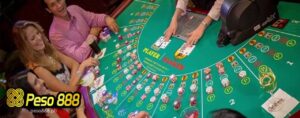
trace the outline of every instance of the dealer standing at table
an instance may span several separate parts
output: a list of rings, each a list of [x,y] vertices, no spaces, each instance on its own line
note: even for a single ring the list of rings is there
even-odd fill
[[[190,32],[188,35],[187,45],[190,46],[196,44],[198,41],[202,36],[205,30],[210,24],[212,21],[213,20],[218,20],[220,16],[220,11],[222,4],[224,0],[216,0],[210,10],[208,14],[194,31]],[[177,3],[175,12],[172,18],[171,22],[169,26],[165,32],[165,36],[164,36],[166,40],[169,40],[171,36],[175,34],[177,29],[178,21],[181,15],[185,13],[188,4],[188,0],[178,0]]]
[[[119,28],[114,19],[108,15],[102,14],[97,14],[87,11],[76,5],[66,6],[65,0],[41,0],[42,5],[48,12],[53,14],[54,16],[49,32],[49,37],[53,45],[59,50],[65,54],[71,57],[80,63],[91,55],[93,52],[90,46],[88,45],[98,38],[94,35],[90,34],[91,27],[101,27],[106,25],[114,32],[118,32]]]

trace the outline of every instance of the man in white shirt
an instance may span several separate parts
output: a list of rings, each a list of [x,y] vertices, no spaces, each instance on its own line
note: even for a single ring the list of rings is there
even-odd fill
[[[203,33],[207,27],[208,26],[209,26],[213,19],[214,20],[218,20],[220,16],[220,11],[222,4],[224,0],[216,0],[214,4],[210,10],[208,14],[199,25],[196,29],[188,34],[189,37],[187,41],[187,46],[190,46],[196,44],[198,40],[202,37]],[[178,0],[177,3],[175,12],[172,18],[171,22],[169,26],[165,32],[165,36],[164,36],[166,40],[169,40],[171,36],[175,34],[176,33],[178,20],[181,16],[182,13],[183,15],[186,11],[187,6],[188,4],[188,0]]]

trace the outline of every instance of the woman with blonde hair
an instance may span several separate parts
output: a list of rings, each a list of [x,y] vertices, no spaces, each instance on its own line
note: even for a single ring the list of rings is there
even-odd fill
[[[19,21],[15,23],[13,29],[14,43],[15,43],[20,55],[19,55],[22,61],[28,69],[29,69],[39,78],[43,80],[47,88],[55,92],[72,92],[77,91],[79,84],[80,77],[81,77],[87,67],[94,66],[98,65],[98,61],[92,58],[91,57],[84,61],[79,65],[75,60],[63,54],[55,49],[49,42],[49,41],[45,35],[41,26],[34,22],[28,21]]]
[[[92,58],[89,58],[81,63],[80,65],[73,59],[63,54],[58,51],[50,44],[41,27],[41,26],[34,22],[28,21],[19,21],[14,24],[13,31],[14,41],[20,53],[20,57],[22,61],[26,66],[28,68],[35,74],[40,78],[44,80],[46,85],[50,90],[58,92],[71,92],[76,91],[78,86],[79,80],[86,67],[95,66],[98,64],[98,61]]]

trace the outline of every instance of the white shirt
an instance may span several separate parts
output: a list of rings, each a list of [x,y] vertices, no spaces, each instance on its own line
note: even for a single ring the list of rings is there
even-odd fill
[[[208,16],[212,18],[214,20],[218,20],[220,16],[220,12],[221,8],[222,5],[224,0],[216,0],[214,4],[210,10],[208,14]],[[185,14],[187,6],[188,4],[188,0],[178,0],[177,3],[176,8],[178,8],[184,11]]]

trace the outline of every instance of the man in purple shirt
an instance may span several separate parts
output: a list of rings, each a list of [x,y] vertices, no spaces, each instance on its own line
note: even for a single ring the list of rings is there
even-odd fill
[[[88,45],[98,38],[94,35],[90,34],[90,29],[93,27],[97,27],[108,26],[113,32],[117,33],[119,29],[114,19],[107,15],[103,14],[97,14],[87,11],[76,5],[66,6],[65,0],[42,0],[43,5],[48,12],[53,14],[54,16],[49,32],[49,38],[51,42],[58,50],[71,57],[80,63],[92,54],[93,52],[90,46]]]

